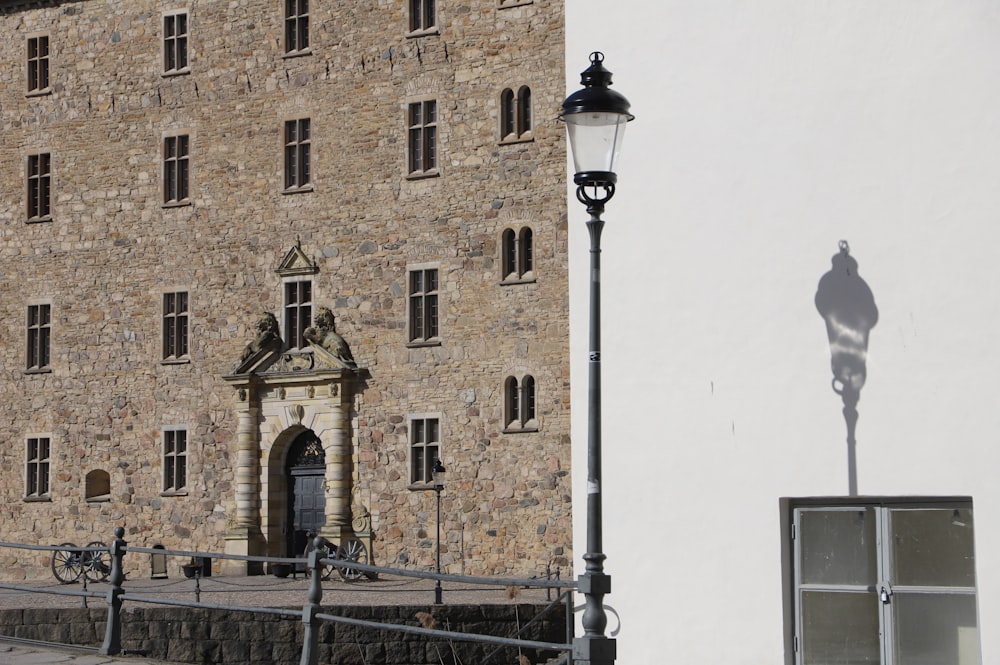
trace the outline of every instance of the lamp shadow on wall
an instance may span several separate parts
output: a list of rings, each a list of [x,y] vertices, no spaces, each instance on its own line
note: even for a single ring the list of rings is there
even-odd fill
[[[839,244],[839,252],[832,257],[832,268],[820,278],[815,298],[815,306],[825,321],[831,356],[832,390],[842,398],[847,434],[848,462],[848,492],[851,497],[858,494],[856,447],[856,428],[859,415],[857,409],[861,390],[866,381],[869,334],[878,321],[878,312],[871,289],[859,274],[857,260],[851,256],[848,242],[842,240]]]

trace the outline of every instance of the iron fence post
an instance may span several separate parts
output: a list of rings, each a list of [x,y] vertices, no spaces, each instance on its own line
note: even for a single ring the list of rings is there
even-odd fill
[[[124,580],[123,565],[123,559],[127,542],[122,538],[125,532],[123,527],[119,526],[114,529],[114,538],[110,547],[111,569],[109,577],[110,587],[107,593],[108,611],[105,638],[99,651],[100,655],[117,655],[121,653],[121,611],[122,603],[121,596],[124,592],[122,585]]]
[[[322,582],[323,564],[321,559],[325,549],[322,537],[317,536],[313,543],[313,549],[309,552],[307,566],[312,575],[308,592],[308,603],[303,607],[302,621],[305,625],[300,665],[318,665],[318,621],[315,616],[319,612],[322,598]]]

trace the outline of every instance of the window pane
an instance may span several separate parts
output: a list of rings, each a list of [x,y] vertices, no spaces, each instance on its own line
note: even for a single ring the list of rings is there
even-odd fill
[[[438,336],[438,300],[436,295],[430,295],[426,297],[426,306],[427,310],[426,317],[426,337],[429,338]]]
[[[515,117],[516,115],[515,102],[513,91],[509,89],[505,89],[502,94],[501,99],[502,128],[501,131],[502,136],[507,136],[515,132]]]
[[[814,584],[874,585],[877,578],[875,514],[873,508],[860,508],[849,510],[802,510],[800,514],[801,542],[801,584]]]
[[[870,593],[804,591],[801,595],[803,631],[803,665],[859,665],[880,663],[879,622],[879,602],[876,594]]]
[[[424,480],[423,472],[425,461],[424,462],[425,449],[422,447],[414,447],[412,453],[413,466],[411,476],[411,480],[414,482],[419,482]]]
[[[512,229],[508,229],[503,232],[502,239],[503,267],[503,276],[506,277],[516,272],[516,247],[515,234]]]
[[[975,587],[975,581],[972,509],[892,509],[890,513],[893,556],[894,584],[903,585]]]
[[[896,665],[980,665],[977,622],[976,597],[971,594],[917,594],[897,592],[893,596],[893,604],[896,615],[895,645]]]

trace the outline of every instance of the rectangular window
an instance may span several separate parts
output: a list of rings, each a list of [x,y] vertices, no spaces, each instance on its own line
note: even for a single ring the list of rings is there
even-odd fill
[[[437,132],[437,121],[436,100],[410,103],[408,109],[408,148],[409,174],[418,174],[435,171],[437,163],[436,136]]]
[[[27,174],[27,212],[29,221],[47,220],[51,218],[51,155],[47,153],[28,155]]]
[[[415,484],[427,484],[433,482],[432,471],[435,460],[439,459],[440,453],[440,427],[438,418],[422,418],[410,420],[411,442],[411,466],[410,483]]]
[[[27,39],[27,88],[29,93],[39,93],[47,91],[49,87],[49,36],[39,36]]]
[[[438,269],[421,269],[411,271],[409,275],[409,342],[416,342],[427,341],[439,336],[438,285]]]
[[[163,431],[164,467],[164,481],[163,488],[164,492],[175,492],[182,491],[186,485],[186,461],[187,453],[186,430],[185,429]]]
[[[164,73],[175,73],[186,70],[188,66],[188,14],[183,12],[164,16],[163,38],[164,56]]]
[[[286,191],[308,187],[311,181],[310,161],[311,143],[311,124],[309,118],[285,121],[284,130],[284,150],[285,172],[284,184]]]
[[[312,282],[309,280],[285,282],[285,342],[289,348],[301,349],[308,346],[303,334],[308,327],[312,325]]]
[[[189,177],[190,173],[189,158],[189,137],[185,135],[169,136],[164,139],[163,166],[164,203],[168,204],[181,203],[187,201],[189,197]]]
[[[412,32],[431,30],[436,25],[435,8],[435,0],[409,0],[409,30]]]
[[[48,369],[50,362],[51,321],[51,306],[46,304],[28,306],[27,327],[27,370],[39,370]]]
[[[829,663],[899,665],[909,663],[948,663],[954,665],[980,665],[972,501],[916,501],[894,501],[846,503],[842,505],[800,506],[793,510],[794,587],[795,619],[793,646],[797,665],[825,665]]]
[[[177,359],[188,355],[188,294],[185,292],[165,293],[163,299],[163,359]]]
[[[26,462],[26,497],[44,497],[49,495],[50,465],[50,438],[37,437],[27,439]]]
[[[285,53],[296,53],[308,50],[309,46],[309,5],[308,0],[285,0]]]

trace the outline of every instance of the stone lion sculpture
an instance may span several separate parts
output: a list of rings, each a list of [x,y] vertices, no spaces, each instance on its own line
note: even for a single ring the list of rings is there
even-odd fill
[[[264,312],[258,319],[255,325],[257,335],[251,342],[247,344],[241,356],[240,362],[243,363],[253,356],[281,347],[282,342],[279,331],[279,324],[274,314],[270,312]]]
[[[317,312],[315,319],[315,325],[306,329],[302,336],[312,344],[326,351],[348,368],[356,370],[357,366],[347,342],[335,331],[335,321],[333,313],[329,308],[321,307]]]

